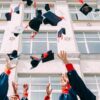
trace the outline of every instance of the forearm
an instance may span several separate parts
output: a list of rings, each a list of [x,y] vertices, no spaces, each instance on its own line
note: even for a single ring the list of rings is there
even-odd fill
[[[67,75],[70,83],[72,87],[76,92],[79,96],[81,98],[82,97],[86,97],[88,93],[89,96],[90,94],[90,98],[95,96],[94,95],[88,88],[87,88],[85,84],[81,78],[75,70],[72,64],[68,64],[67,63],[66,68],[68,72]]]

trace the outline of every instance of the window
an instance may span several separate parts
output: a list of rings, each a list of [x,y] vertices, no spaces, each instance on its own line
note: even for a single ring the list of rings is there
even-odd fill
[[[80,52],[83,53],[100,53],[100,32],[75,32],[75,34],[77,42],[78,47]]]
[[[51,88],[53,88],[53,91],[51,96],[51,100],[59,100],[59,96],[61,92],[61,88],[60,79],[61,75],[58,74],[54,75],[56,74],[48,75],[49,74],[43,75],[44,74],[40,75],[20,75],[22,74],[18,75],[18,80],[19,88],[18,86],[19,92],[19,93],[22,97],[23,90],[22,92],[23,88],[22,90],[23,86],[24,82],[25,83],[29,84],[29,93],[30,95],[29,96],[30,100],[34,100],[32,99],[37,100],[38,99],[39,100],[43,100],[45,95],[46,95],[46,87],[49,82],[51,83]]]
[[[1,49],[1,44],[3,39],[3,35],[5,34],[3,34],[4,32],[5,31],[0,31],[0,47]]]
[[[23,43],[22,48],[22,53],[29,54],[42,54],[42,53],[47,51],[50,50],[52,50],[55,54],[57,51],[57,36],[56,32],[40,32],[36,35],[34,39],[30,39],[31,35],[31,32],[24,32],[23,34],[23,38],[22,36],[23,40],[22,45]]]
[[[85,79],[84,77],[87,87],[98,97],[100,96],[100,75],[84,75]]]
[[[32,17],[35,17],[35,12],[36,14],[35,9],[32,5],[32,7],[27,8],[29,7],[25,7],[24,12],[24,21],[28,21],[34,18]],[[46,2],[45,4],[41,4],[37,3],[37,10],[42,10],[42,14],[44,14],[46,12],[45,7]],[[53,13],[54,11],[54,4],[51,3],[50,9]]]
[[[10,2],[8,3],[3,3],[5,2],[1,3],[0,4],[0,20],[6,20],[5,13],[7,13],[9,10],[10,6]]]
[[[80,8],[83,6],[80,4],[69,4],[69,8],[71,17],[73,21],[82,20],[100,20],[100,12],[95,12],[95,9],[99,6],[95,3],[93,4],[88,4],[93,8],[92,12],[90,12],[87,16],[85,15],[81,12],[80,13]]]

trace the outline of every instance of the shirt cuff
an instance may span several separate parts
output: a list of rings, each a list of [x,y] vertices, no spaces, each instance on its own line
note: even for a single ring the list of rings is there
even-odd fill
[[[50,96],[45,96],[45,99],[43,100],[50,100]]]
[[[9,75],[11,73],[10,69],[6,68],[5,70],[5,74]]]
[[[73,69],[74,71],[74,68],[72,64],[70,63],[65,65],[68,72],[72,71]]]
[[[23,95],[24,97],[28,97],[28,93],[26,91]]]

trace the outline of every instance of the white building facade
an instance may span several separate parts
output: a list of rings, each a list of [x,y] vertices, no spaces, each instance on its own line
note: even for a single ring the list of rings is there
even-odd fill
[[[57,52],[58,53],[62,50],[66,51],[68,53],[68,57],[69,61],[73,63],[75,68],[79,74],[83,79],[89,89],[96,95],[98,100],[100,100],[100,67],[99,69],[100,63],[100,27],[99,29],[100,23],[100,12],[95,12],[95,8],[100,8],[100,2],[96,0],[83,0],[87,3],[93,8],[93,11],[86,16],[82,14],[79,10],[82,5],[78,0],[37,0],[37,9],[41,9],[43,13],[46,12],[44,8],[44,5],[48,3],[51,4],[51,11],[55,13],[57,15],[64,18],[63,20],[59,22],[57,26],[46,25],[42,24],[38,33],[33,40],[32,38],[31,40],[31,36],[34,31],[28,27],[17,37],[14,37],[13,33],[17,26],[18,27],[25,27],[29,22],[35,15],[35,9],[33,5],[29,7],[26,7],[25,2],[21,2],[20,0],[0,0],[0,54],[0,72],[2,72],[4,68],[6,54],[11,52],[14,50],[18,50],[18,52],[20,56],[17,61],[17,66],[12,72],[10,76],[9,83],[13,81],[17,81],[19,85],[19,93],[22,97],[22,87],[24,83],[28,83],[29,85],[29,100],[43,100],[44,96],[46,95],[45,90],[47,83],[50,82],[53,89],[53,92],[51,96],[51,100],[58,100],[59,96],[61,92],[61,87],[60,80],[61,74],[67,72],[65,67],[63,63],[61,62],[57,56]],[[39,57],[41,57],[41,53],[48,51],[48,50],[52,50],[55,54],[55,60],[48,62],[44,63],[40,62],[40,63],[36,68],[32,69],[30,68],[32,67],[30,63],[31,59],[30,58],[31,55],[35,55]],[[20,2],[20,14],[15,14],[17,13],[12,12],[12,16],[11,21],[6,21],[5,14],[7,12],[9,12],[16,7]],[[66,30],[66,35],[62,37],[64,38],[62,39],[58,39],[57,37],[57,33],[59,29],[64,27]],[[11,83],[8,95],[11,95],[13,93],[12,90]]]

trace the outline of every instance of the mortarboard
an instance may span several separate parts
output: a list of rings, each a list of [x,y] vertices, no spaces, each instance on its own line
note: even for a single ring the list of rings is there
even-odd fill
[[[19,34],[20,33],[14,33],[14,35],[16,38]]]
[[[8,22],[9,21],[11,20],[11,12],[10,14],[9,12],[5,14],[5,16]]]
[[[60,18],[56,15],[50,11],[47,12],[42,15],[45,17],[45,18],[43,22],[44,22],[45,25],[45,22],[52,25],[53,26],[57,26],[55,25],[59,24],[57,23],[63,19]]]
[[[18,14],[20,13],[19,8],[19,4],[18,6],[14,8],[14,12]]]
[[[95,13],[96,12],[100,11],[100,9],[96,8],[98,9],[95,9]]]
[[[61,37],[63,35],[61,34],[66,34],[66,32],[65,28],[61,28],[58,32],[58,37]]]
[[[43,17],[41,16],[37,16],[39,17],[34,17],[29,23],[30,28],[31,28],[36,31],[38,32],[41,24],[42,24]]]
[[[40,61],[40,59],[35,57],[32,57],[31,55],[31,60],[32,58],[31,62],[32,68],[30,69],[37,67]]]
[[[42,54],[41,59],[42,57],[42,62],[45,62],[49,61],[54,60],[54,52],[53,54],[52,50],[51,50],[47,52]]]
[[[91,7],[87,4],[85,3],[80,9],[81,12],[85,15],[86,15],[92,11],[92,7]]]
[[[25,0],[27,1],[27,5],[30,6],[32,6],[30,5],[34,2],[30,0]]]
[[[42,10],[36,10],[36,17],[41,16],[42,16]]]
[[[17,50],[13,50],[12,53],[6,55],[8,55],[10,59],[10,60],[14,60],[13,59],[18,57],[18,53]]]
[[[49,4],[45,4],[45,10],[48,11],[50,10],[50,8]]]

